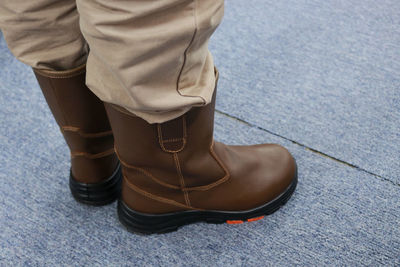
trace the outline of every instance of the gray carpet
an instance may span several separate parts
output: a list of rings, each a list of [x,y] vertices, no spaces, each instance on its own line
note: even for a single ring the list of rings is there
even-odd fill
[[[14,59],[0,37],[0,179],[0,266],[55,266],[63,265],[80,266],[318,266],[400,266],[400,34],[400,1],[363,1],[362,5],[356,5],[356,1],[317,1],[295,0],[283,2],[254,0],[248,1],[227,1],[225,20],[212,39],[211,47],[221,74],[216,119],[215,139],[232,144],[248,144],[262,142],[274,142],[286,146],[296,157],[299,167],[299,185],[292,199],[280,211],[257,222],[238,225],[213,225],[200,223],[184,227],[176,232],[162,235],[144,236],[128,233],[117,221],[115,203],[104,207],[89,207],[76,203],[68,193],[69,156],[67,148],[30,69]]]
[[[222,111],[268,130],[276,134],[295,141],[400,184],[400,2],[396,0],[382,1],[366,0],[362,1],[354,0],[339,1],[303,0],[279,1],[253,0],[249,1],[226,1],[226,16],[221,28],[211,44],[216,56],[217,65],[221,71],[221,88],[218,108]]]

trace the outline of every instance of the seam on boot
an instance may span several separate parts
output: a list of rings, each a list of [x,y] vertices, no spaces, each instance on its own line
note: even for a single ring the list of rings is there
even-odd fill
[[[113,134],[112,130],[105,131],[101,132],[93,133],[86,133],[82,131],[79,127],[71,126],[61,126],[61,131],[75,132],[76,133],[82,137],[87,138],[92,138],[108,136],[113,135]]]
[[[114,149],[115,148],[112,148],[105,151],[97,153],[92,153],[77,151],[71,151],[71,158],[72,158],[76,157],[81,156],[85,157],[89,159],[96,159],[104,157],[111,155],[115,152]]]
[[[214,139],[212,143],[212,144],[209,150],[209,151],[211,155],[217,162],[224,171],[225,172],[225,176],[221,178],[214,182],[207,185],[193,187],[185,188],[185,190],[190,191],[206,191],[211,189],[229,180],[230,176],[229,170],[226,167],[223,163],[219,158],[217,154],[216,154],[213,149],[214,143]]]
[[[173,155],[176,168],[180,180],[181,188],[181,189],[184,195],[185,201],[188,206],[191,206],[190,201],[188,194],[189,193],[185,190],[185,183],[183,175],[181,169],[179,160],[178,155],[179,154],[175,153]]]
[[[184,148],[186,144],[187,140],[186,118],[184,114],[182,117],[182,126],[183,136],[178,138],[171,138],[166,140],[166,142],[164,142],[162,128],[161,124],[157,124],[157,128],[158,138],[159,144],[161,148],[164,152],[172,153],[176,153],[182,151]],[[182,143],[179,148],[178,148],[174,150],[166,148],[164,143],[170,143],[173,142],[180,142]]]
[[[160,179],[156,177],[149,172],[145,170],[144,169],[130,164],[121,159],[121,157],[116,148],[115,149],[116,154],[119,159],[121,163],[124,167],[136,170],[140,172],[146,176],[150,178],[155,182],[159,184],[168,188],[181,190],[189,192],[190,191],[206,191],[225,182],[230,178],[230,174],[228,170],[222,162],[215,153],[211,146],[210,151],[210,153],[225,172],[225,176],[219,179],[215,182],[206,185],[200,186],[190,187],[186,187],[182,189],[181,187],[164,182]]]
[[[172,205],[178,207],[187,209],[192,210],[202,210],[197,208],[189,206],[186,205],[170,199],[154,195],[142,189],[141,189],[129,181],[125,175],[123,175],[123,177],[125,180],[127,186],[131,189],[140,194],[153,200]]]
[[[121,157],[116,148],[115,149],[116,154],[120,161],[123,166],[127,168],[136,170],[140,172],[146,176],[150,178],[155,182],[159,184],[168,188],[175,189],[180,190],[178,189],[182,189],[180,187],[166,183],[161,180],[157,178],[149,172],[142,168],[131,165],[121,159]]]

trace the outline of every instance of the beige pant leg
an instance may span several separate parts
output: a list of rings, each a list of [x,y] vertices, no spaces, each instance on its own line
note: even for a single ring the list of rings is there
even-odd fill
[[[211,35],[219,24],[223,16],[224,0],[159,0],[155,1],[145,0],[112,0],[77,0],[77,5],[81,20],[80,24],[82,32],[90,47],[90,51],[87,64],[87,84],[94,93],[104,101],[119,105],[151,123],[160,123],[178,117],[187,111],[193,106],[201,106],[210,103],[215,83],[213,58],[208,50],[208,42]]]
[[[14,55],[21,61],[35,68],[47,70],[64,70],[71,69],[86,63],[88,50],[87,45],[79,29],[79,17],[76,8],[76,4],[75,0],[0,0],[0,27],[9,48]]]

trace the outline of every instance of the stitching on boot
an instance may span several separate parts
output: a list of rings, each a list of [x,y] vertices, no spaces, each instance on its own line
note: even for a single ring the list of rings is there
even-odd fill
[[[116,149],[115,150],[116,154],[119,159],[121,163],[124,167],[136,170],[140,172],[146,176],[150,178],[155,182],[159,184],[168,188],[180,190],[181,188],[177,186],[166,183],[161,180],[157,178],[149,172],[142,168],[131,165],[121,159],[120,155]]]
[[[185,139],[183,138],[176,138],[172,139],[167,139],[162,141],[163,143],[174,142],[182,141]]]
[[[112,148],[105,151],[98,153],[93,154],[93,153],[82,152],[80,151],[75,151],[71,152],[71,157],[73,158],[78,156],[82,156],[91,159],[96,159],[108,156],[114,153],[114,148]]]
[[[203,186],[189,187],[184,188],[183,190],[188,191],[206,191],[211,189],[229,180],[230,176],[229,170],[226,167],[215,152],[213,148],[214,144],[214,139],[213,141],[209,151],[211,155],[217,162],[220,167],[224,170],[225,174],[225,176],[212,183]]]
[[[63,126],[61,127],[60,127],[62,132],[65,131],[71,132],[75,132],[76,133],[82,137],[87,138],[92,138],[108,136],[113,135],[113,134],[112,130],[104,131],[105,132],[91,133],[86,133],[82,131],[79,127],[69,126]]]
[[[151,199],[164,203],[191,210],[202,210],[197,208],[196,208],[189,206],[186,205],[173,200],[158,196],[152,194],[144,190],[139,188],[129,181],[125,175],[123,175],[124,178],[127,186],[136,192]]]
[[[62,79],[63,78],[69,78],[77,76],[86,72],[86,64],[84,64],[74,69],[63,71],[52,71],[48,70],[34,69],[34,73],[35,72],[39,74],[48,78]]]
[[[215,182],[208,184],[209,185],[190,187],[186,187],[182,189],[181,187],[170,184],[164,182],[160,179],[157,178],[149,172],[147,171],[142,168],[131,165],[121,159],[121,157],[116,148],[115,149],[116,154],[120,161],[120,162],[124,167],[136,170],[140,172],[146,176],[150,178],[155,182],[159,184],[168,188],[186,191],[204,191],[208,190],[225,182],[230,178],[230,174],[228,170],[222,162],[215,153],[213,149],[214,141],[213,142],[210,148],[210,153],[211,155],[217,162],[224,171],[226,175]]]
[[[179,160],[177,152],[172,155],[174,156],[174,160],[179,177],[181,186],[181,189],[184,195],[185,201],[188,206],[191,206],[189,198],[188,193],[185,189],[185,184],[183,175],[181,169]]]
[[[158,139],[160,146],[161,147],[163,151],[170,153],[177,153],[183,150],[186,144],[187,140],[186,118],[183,114],[182,119],[183,137],[179,138],[177,138],[167,139],[166,142],[163,139],[162,129],[161,124],[157,124]],[[167,149],[164,144],[164,143],[178,142],[181,141],[182,143],[180,147],[174,150],[170,149]],[[170,140],[175,140],[173,141]]]

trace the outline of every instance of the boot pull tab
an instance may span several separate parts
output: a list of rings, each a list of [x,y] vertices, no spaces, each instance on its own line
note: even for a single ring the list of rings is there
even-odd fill
[[[170,153],[175,153],[179,152],[183,150],[185,146],[187,137],[186,120],[185,115],[177,118],[170,121],[165,122],[161,124],[157,124],[158,137],[160,146],[163,151]]]

